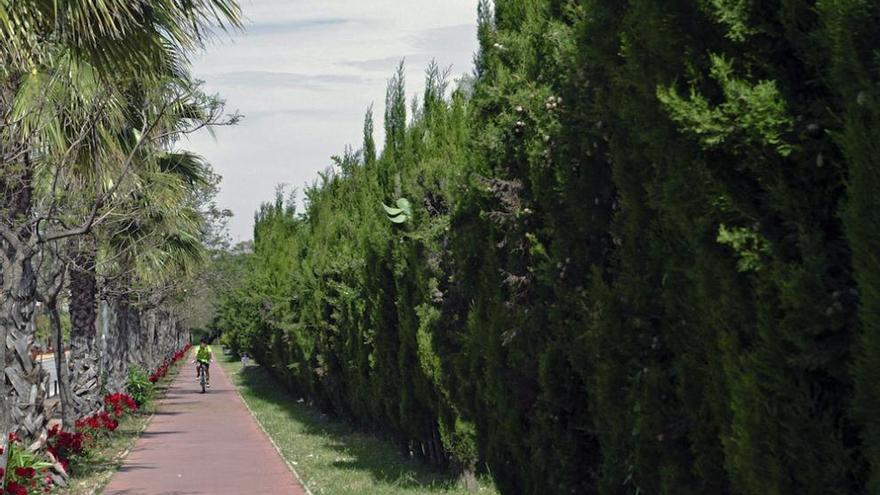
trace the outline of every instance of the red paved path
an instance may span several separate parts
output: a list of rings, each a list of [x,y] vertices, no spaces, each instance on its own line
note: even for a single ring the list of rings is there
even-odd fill
[[[193,367],[186,364],[159,406],[159,411],[122,466],[103,493],[107,495],[144,495],[305,494],[294,477],[255,422],[220,366],[216,363],[211,366],[211,387],[206,394],[201,394]]]

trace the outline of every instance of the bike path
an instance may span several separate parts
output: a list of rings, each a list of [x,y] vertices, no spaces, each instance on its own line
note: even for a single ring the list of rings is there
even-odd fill
[[[185,495],[280,494],[303,495],[304,491],[250,414],[233,385],[218,364],[211,365],[211,387],[205,395],[201,393],[193,365],[186,364],[161,402],[155,416],[103,493],[107,495]]]

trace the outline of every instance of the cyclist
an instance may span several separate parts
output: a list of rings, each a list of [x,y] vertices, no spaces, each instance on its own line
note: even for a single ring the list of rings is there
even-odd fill
[[[210,363],[214,361],[213,353],[205,338],[202,338],[196,354],[196,360],[193,362],[197,364],[196,370],[198,379],[199,368],[200,370],[200,364],[204,364],[206,375],[205,374],[206,382],[206,386],[210,389],[210,374],[209,367]]]

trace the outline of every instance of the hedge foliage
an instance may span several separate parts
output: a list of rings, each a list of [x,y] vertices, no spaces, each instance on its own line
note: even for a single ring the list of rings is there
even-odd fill
[[[432,463],[469,472],[487,466],[503,493],[806,494],[877,493],[880,489],[880,39],[880,3],[869,0],[768,1],[682,0],[500,0],[481,3],[476,72],[450,92],[440,69],[429,67],[425,95],[410,111],[401,70],[388,84],[384,148],[378,157],[368,113],[363,148],[335,158],[336,167],[306,192],[307,208],[301,215],[280,197],[257,213],[254,254],[241,257],[249,275],[223,302],[218,323],[234,348],[251,352],[290,386],[335,412],[397,439],[403,449]]]

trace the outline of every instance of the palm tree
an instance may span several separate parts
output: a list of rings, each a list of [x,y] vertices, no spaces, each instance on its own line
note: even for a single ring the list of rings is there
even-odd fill
[[[96,337],[95,316],[97,289],[96,245],[90,245],[73,255],[82,261],[71,277],[72,353],[72,395],[75,399],[77,415],[86,416],[100,408],[99,392],[102,387],[112,391],[122,391],[126,382],[129,361],[143,361],[132,357],[139,350],[150,349],[139,339],[147,322],[156,322],[155,318],[142,319],[138,304],[132,304],[130,292],[143,292],[132,289],[132,284],[138,281],[159,284],[168,272],[163,266],[162,253],[171,253],[188,262],[197,259],[201,252],[197,237],[188,233],[200,223],[198,215],[190,215],[186,202],[191,201],[192,189],[204,185],[204,166],[198,158],[185,152],[170,153],[164,150],[174,142],[174,136],[206,124],[216,123],[220,102],[203,94],[183,75],[170,74],[166,84],[159,88],[160,93],[170,87],[179,96],[156,124],[159,135],[169,136],[146,145],[137,156],[132,169],[130,186],[114,202],[115,210],[97,232],[102,238],[102,258],[111,260],[107,265],[116,266],[116,273],[109,273],[110,283],[105,284],[103,293],[116,295],[107,298],[112,304],[116,323],[105,331],[105,342],[110,351],[101,368],[98,349],[93,345]],[[151,94],[135,91],[130,98],[140,103],[136,106],[151,106],[139,102],[150,99]],[[125,142],[127,133],[136,128],[132,121],[128,131],[120,134],[119,139]],[[106,383],[99,383],[99,368],[106,378]],[[104,304],[104,321],[111,316]],[[169,232],[158,232],[164,227]]]
[[[172,347],[169,333],[175,331],[176,319],[165,310],[167,299],[180,295],[185,282],[204,258],[204,249],[201,238],[203,219],[193,203],[195,189],[201,186],[205,168],[195,156],[188,153],[168,153],[160,162],[167,164],[188,164],[184,167],[157,171],[164,178],[151,181],[152,186],[132,198],[132,209],[146,214],[107,224],[120,227],[107,237],[104,248],[105,255],[116,260],[107,268],[110,281],[106,288],[117,321],[123,320],[106,338],[106,350],[104,357],[108,390],[119,390],[123,388],[129,367],[133,365],[149,368],[154,367]],[[194,177],[195,181],[188,181],[188,177]]]
[[[4,358],[7,380],[0,380],[0,433],[16,429],[29,437],[36,433],[21,421],[45,422],[39,385],[40,374],[27,353],[34,340],[29,325],[35,302],[35,279],[32,261],[40,246],[47,242],[88,233],[97,221],[106,197],[95,197],[86,217],[77,225],[68,228],[59,217],[61,200],[76,196],[59,193],[58,182],[71,175],[73,162],[89,163],[70,159],[85,151],[102,159],[105,151],[117,151],[103,139],[96,117],[114,103],[113,95],[133,81],[149,86],[164,76],[167,66],[184,67],[187,54],[202,42],[211,23],[239,25],[239,13],[235,0],[195,0],[184,2],[169,0],[70,0],[61,9],[55,0],[0,0],[0,54],[5,62],[0,69],[0,244],[3,290],[0,294],[0,341],[9,343]],[[55,88],[84,73],[94,92],[86,92],[87,102],[79,94],[57,99],[62,91],[34,91],[42,87]],[[148,121],[144,123],[122,168],[123,176],[142,143],[153,138]],[[6,468],[6,434],[0,435],[0,468]],[[70,129],[69,122],[85,122],[84,128]],[[44,211],[34,211],[37,204],[48,208]],[[34,196],[48,192],[48,198]]]

